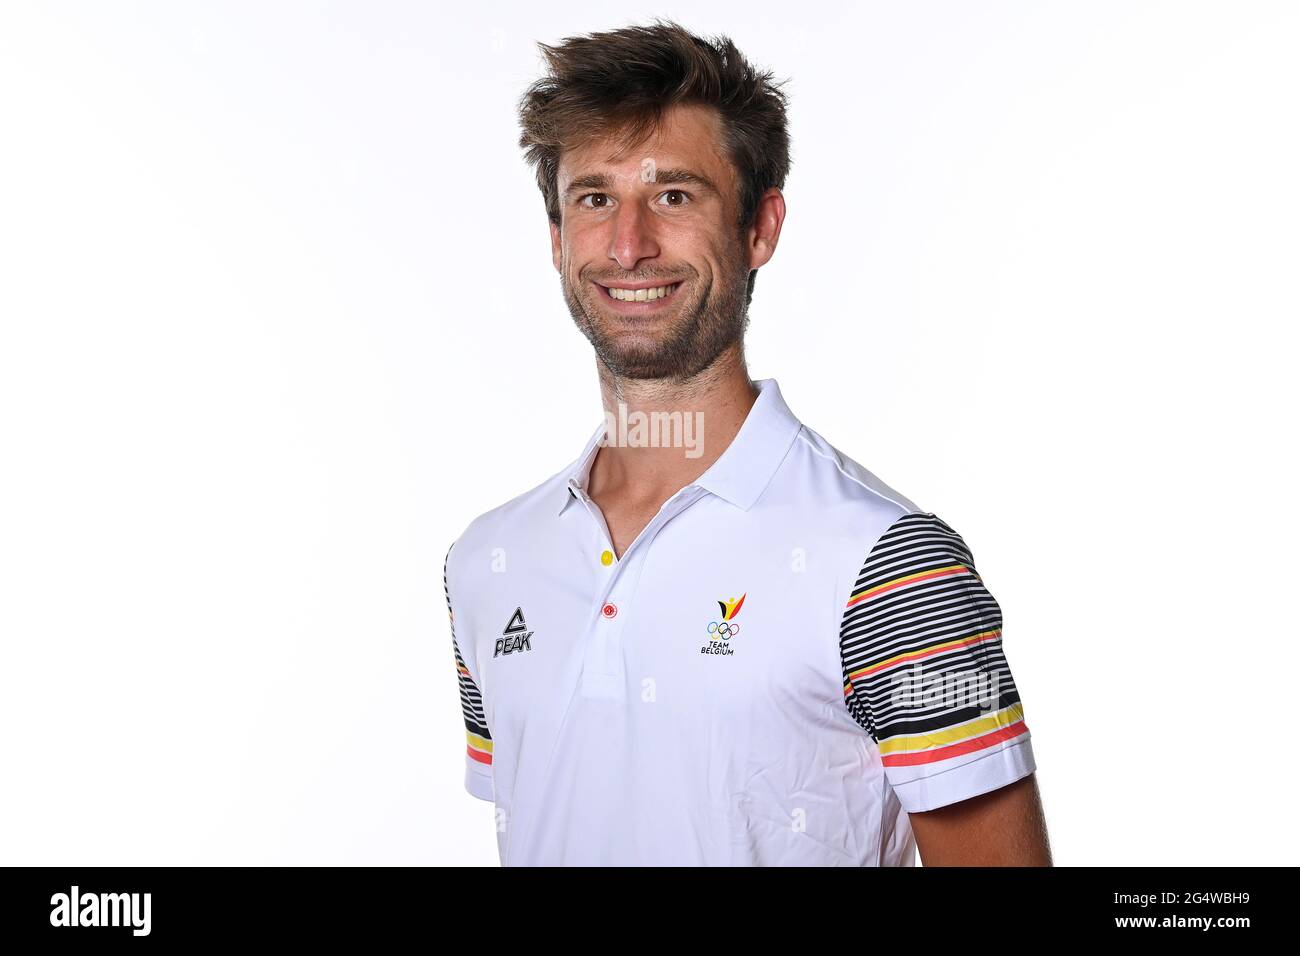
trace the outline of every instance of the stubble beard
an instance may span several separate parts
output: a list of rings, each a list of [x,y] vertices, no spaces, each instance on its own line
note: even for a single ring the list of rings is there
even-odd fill
[[[591,297],[600,295],[584,277],[578,276],[579,290],[568,280],[568,269],[562,270],[562,287],[566,304],[578,328],[590,342],[599,360],[614,377],[629,379],[666,379],[681,382],[694,378],[714,364],[727,347],[742,340],[747,324],[747,289],[748,273],[737,256],[725,265],[726,273],[719,282],[700,288],[697,282],[692,289],[697,301],[684,304],[681,314],[663,334],[651,343],[643,338],[633,343],[609,334],[604,325],[607,320]],[[686,293],[685,282],[675,295]],[[639,277],[653,280],[654,276]]]

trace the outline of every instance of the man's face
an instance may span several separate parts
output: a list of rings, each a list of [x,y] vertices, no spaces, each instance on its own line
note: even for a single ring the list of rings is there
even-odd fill
[[[712,364],[721,352],[742,337],[746,319],[746,293],[751,261],[745,236],[738,227],[738,179],[720,144],[721,122],[714,110],[693,106],[675,106],[664,114],[664,121],[645,143],[618,157],[614,136],[562,152],[558,175],[561,228],[551,227],[553,256],[569,311],[605,366],[616,376],[638,379],[688,379]]]

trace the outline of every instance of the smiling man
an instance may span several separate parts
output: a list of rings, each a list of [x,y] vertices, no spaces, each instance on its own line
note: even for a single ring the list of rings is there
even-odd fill
[[[782,190],[790,164],[785,95],[725,38],[706,40],[663,21],[543,45],[549,71],[520,100],[521,142],[534,165],[550,225],[551,250],[568,310],[593,348],[605,417],[574,460],[545,482],[474,520],[450,547],[443,572],[468,745],[464,781],[471,794],[496,803],[498,848],[503,865],[911,865],[918,847],[924,865],[1049,865],[1050,858],[1028,728],[1002,645],[1000,608],[981,580],[969,547],[951,526],[890,487],[793,416],[774,380],[750,381],[742,345],[757,273],[775,254],[786,210]]]

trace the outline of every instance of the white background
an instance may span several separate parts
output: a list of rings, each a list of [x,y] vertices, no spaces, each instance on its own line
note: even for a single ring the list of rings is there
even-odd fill
[[[749,344],[752,376],[777,378],[794,413],[848,454],[963,534],[1005,615],[1004,647],[1024,700],[1058,864],[1292,863],[1299,847],[1294,820],[1296,466],[1293,374],[1300,234],[1299,7],[1264,2],[503,4],[333,3],[5,3],[0,19],[0,856],[4,864],[497,863],[491,806],[463,791],[464,741],[441,578],[445,549],[472,517],[537,484],[574,457],[601,417],[592,356],[562,303],[540,196],[516,145],[515,100],[540,68],[535,42],[668,16],[701,33],[723,33],[789,84],[794,160],[779,252],[757,281]]]

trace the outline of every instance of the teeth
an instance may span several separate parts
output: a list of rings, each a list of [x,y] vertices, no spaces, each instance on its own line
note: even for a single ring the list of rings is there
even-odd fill
[[[622,301],[647,301],[668,296],[677,284],[647,289],[630,290],[614,288],[607,288],[611,298]]]

